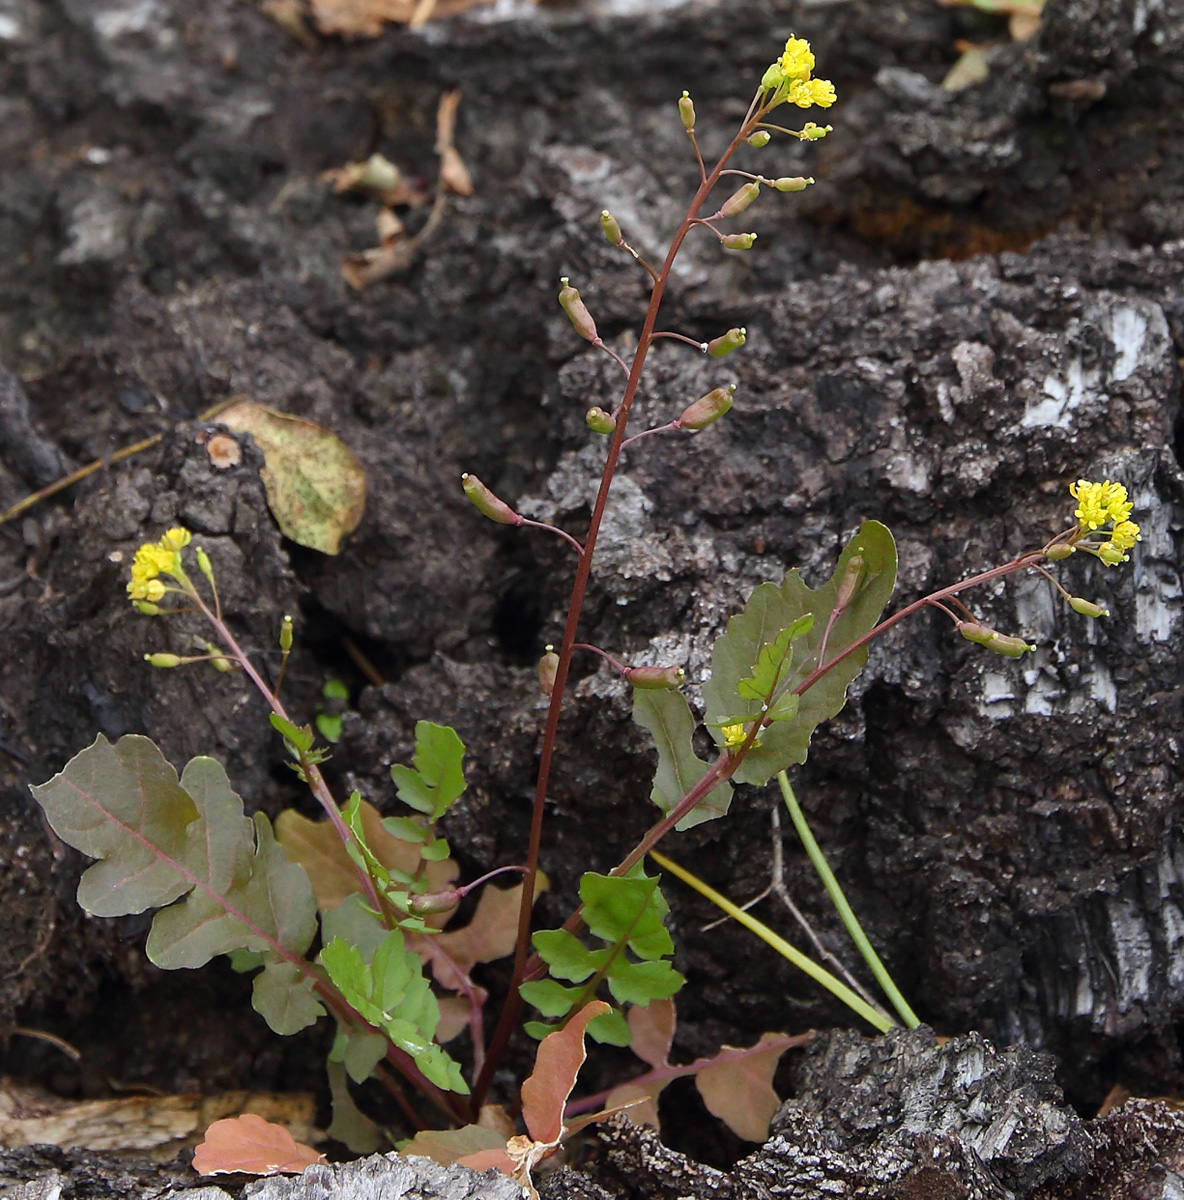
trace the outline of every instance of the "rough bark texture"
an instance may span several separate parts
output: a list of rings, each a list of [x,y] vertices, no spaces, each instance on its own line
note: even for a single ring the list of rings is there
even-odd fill
[[[571,275],[623,353],[645,300],[645,277],[599,237],[595,216],[608,205],[642,253],[659,257],[695,179],[671,98],[693,84],[706,153],[717,150],[776,46],[791,30],[808,38],[843,99],[826,142],[751,155],[753,170],[816,176],[814,189],[750,209],[758,250],[740,257],[693,238],[674,275],[664,325],[700,338],[743,323],[750,342],[722,364],[664,342],[653,356],[634,419],[662,423],[716,382],[738,382],[734,414],[697,438],[649,439],[628,452],[607,527],[583,636],[635,661],[684,661],[695,692],[717,634],[754,584],[798,565],[816,583],[860,520],[885,520],[901,546],[900,602],[1041,542],[1071,516],[1065,484],[1081,475],[1125,480],[1145,536],[1129,568],[1066,563],[1061,579],[1114,614],[1091,625],[1033,577],[971,598],[986,619],[1041,646],[1017,665],[962,644],[937,617],[914,620],[879,642],[843,716],[817,736],[798,791],[828,855],[899,983],[933,1027],[1051,1051],[1071,1102],[1090,1112],[1116,1080],[1153,1095],[1184,1083],[1175,1025],[1184,1010],[1184,845],[1181,841],[1180,355],[1184,352],[1184,10],[1178,1],[1050,0],[1039,38],[994,49],[985,83],[951,94],[939,82],[978,18],[919,0],[793,4],[770,0],[628,15],[559,8],[304,49],[251,5],[10,0],[0,16],[0,417],[0,506],[82,462],[159,431],[162,444],[28,515],[0,540],[0,907],[0,1023],[53,1030],[85,1051],[77,1067],[44,1043],[12,1036],[7,1065],[69,1095],[102,1095],[110,1080],[184,1090],[315,1083],[321,1034],[278,1043],[248,1008],[243,980],[222,969],[167,979],[142,960],[145,919],[88,922],[72,903],[80,862],[49,836],[27,792],[101,732],[148,732],[177,763],[200,751],[221,757],[252,809],[302,802],[258,705],[240,680],[198,672],[148,672],[144,650],[187,650],[196,627],[139,618],[121,596],[129,554],[176,518],[198,531],[214,557],[231,621],[266,658],[282,612],[296,611],[303,648],[291,680],[293,707],[310,712],[326,675],[350,672],[339,638],[350,633],[392,681],[357,689],[333,781],[390,803],[389,763],[407,758],[416,719],[448,720],[472,747],[471,788],[447,829],[468,868],[521,860],[542,710],[531,663],[559,628],[572,568],[562,543],[483,524],[459,494],[457,476],[469,469],[531,514],[581,531],[602,452],[582,422],[587,406],[616,399],[618,368],[583,348],[553,301],[558,276]],[[611,868],[651,821],[648,755],[619,682],[582,661],[551,792],[541,923],[563,919],[582,870]],[[267,514],[253,448],[227,472],[211,465],[197,412],[236,393],[331,425],[364,461],[371,493],[367,517],[342,557],[325,560],[282,541]],[[699,928],[713,914],[671,884],[681,968],[680,1053],[848,1019],[758,942]],[[317,173],[375,150],[429,178],[438,94],[464,88],[457,143],[477,181],[408,272],[356,294],[340,278],[341,255],[373,244],[374,203],[333,194]],[[737,899],[765,886],[771,797],[747,792],[728,818],[672,842],[671,852]],[[1164,1170],[1179,1170],[1179,1131],[1164,1111],[1145,1106],[1095,1124],[1097,1196],[1117,1196],[1151,1143]],[[807,864],[787,838],[786,884],[830,946],[844,945]],[[958,1137],[934,1145],[969,1191],[903,1190],[898,1195],[991,1195]],[[1019,1094],[1047,1087],[1048,1066],[999,1050]],[[991,1185],[1050,1197],[1080,1194],[1026,1168]],[[801,1107],[785,1117],[803,1138],[845,1138]],[[901,1150],[888,1135],[846,1148],[865,1165]],[[700,1134],[669,1129],[672,1145],[699,1148]]]

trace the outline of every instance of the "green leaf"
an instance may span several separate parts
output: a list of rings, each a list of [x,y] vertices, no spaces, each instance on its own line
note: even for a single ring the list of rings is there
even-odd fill
[[[793,641],[809,632],[814,623],[814,613],[806,613],[781,632],[775,640],[761,648],[752,675],[740,681],[737,686],[738,695],[742,698],[766,702],[773,696],[779,684],[783,683],[788,673],[792,658],[791,647]]]
[[[281,717],[273,712],[270,716],[270,722],[278,732],[299,751],[306,752],[312,748],[314,736],[309,726],[298,727],[292,722]]]
[[[661,894],[658,879],[601,875],[589,871],[581,877],[580,894],[583,905],[583,916],[589,930],[596,936],[613,943],[625,942],[642,959],[656,959],[674,952],[673,942],[663,923],[670,909]]]
[[[414,809],[427,815],[432,823],[438,820],[465,789],[463,769],[464,744],[452,728],[420,720],[416,726],[416,749],[413,769],[399,765],[392,767],[391,774],[397,786],[400,799]]]
[[[337,907],[325,911],[322,917],[322,942],[326,944],[336,939],[341,939],[347,944],[358,948],[367,962],[389,932],[375,912],[367,906],[360,895],[353,894]]]
[[[326,740],[332,744],[339,742],[342,735],[343,725],[343,719],[341,715],[322,712],[316,715],[315,720],[316,728]]]
[[[550,969],[550,975],[579,984],[605,966],[605,956],[612,951],[592,952],[573,934],[563,929],[545,931],[539,931],[533,934],[532,943]]]
[[[692,744],[695,722],[685,698],[680,692],[671,690],[634,689],[633,720],[651,733],[658,752],[658,765],[650,798],[666,814],[702,779],[710,766],[695,755]],[[726,781],[719,784],[690,812],[675,827],[681,831],[726,813],[732,798],[732,786]]]
[[[262,972],[254,978],[252,1005],[265,1019],[272,1030],[281,1035],[292,1035],[315,1023],[325,1010],[313,990],[314,980],[290,962],[269,957]]]
[[[649,961],[633,963],[619,957],[608,975],[609,990],[619,1004],[629,1003],[647,1006],[651,1000],[668,999],[679,991],[686,979],[665,961]]]
[[[557,1027],[541,1021],[528,1021],[523,1024],[523,1030],[531,1037],[537,1040],[541,1040],[556,1030]]]
[[[443,838],[436,838],[424,846],[421,851],[422,858],[429,862],[437,862],[442,861],[450,855],[450,849],[448,841]]]
[[[577,987],[565,987],[553,980],[539,980],[525,983],[520,986],[520,993],[525,1001],[535,1007],[545,1017],[564,1017],[584,994],[584,989]]]
[[[441,1088],[466,1094],[468,1090],[459,1066],[432,1040],[439,1022],[439,1006],[422,971],[419,956],[407,949],[402,931],[395,930],[388,933],[367,958],[357,946],[347,944],[342,938],[335,938],[322,947],[321,961],[335,986],[364,1020],[384,1033],[389,1040],[409,1054],[425,1077]]]
[[[400,840],[422,845],[430,836],[430,830],[424,825],[412,817],[391,817],[383,819],[382,826],[385,831]]]
[[[614,1009],[595,1017],[588,1024],[586,1033],[599,1043],[623,1047],[630,1045],[632,1036],[626,1019],[620,1011]]]
[[[816,656],[852,556],[859,555],[864,563],[857,591],[845,611],[835,620],[826,646],[827,662],[876,625],[895,584],[896,552],[890,532],[878,522],[866,522],[845,549],[829,582],[814,590],[805,585],[797,569],[788,572],[780,586],[766,582],[755,589],[744,610],[729,621],[727,631],[714,643],[711,677],[703,687],[707,723],[721,745],[724,739],[718,728],[726,723],[749,722],[761,716],[761,700],[740,697],[739,686],[760,668],[762,651],[808,614],[815,618],[808,632],[791,640],[787,686],[794,689],[817,667]],[[732,777],[735,782],[762,785],[779,770],[806,760],[810,738],[817,725],[839,713],[845,701],[847,688],[868,660],[866,645],[853,652],[802,694],[795,717],[780,720],[761,731],[760,746],[751,750]]]
[[[266,462],[261,472],[269,506],[283,535],[299,544],[332,556],[338,553],[341,539],[356,529],[364,513],[366,496],[365,478],[355,457],[336,435],[313,422],[245,400],[217,413],[216,420],[234,431],[251,433]]]
[[[371,1154],[384,1144],[385,1139],[376,1125],[358,1109],[349,1091],[345,1067],[330,1056],[326,1066],[332,1109],[332,1120],[326,1132],[332,1138],[343,1143],[353,1152],[360,1155]]]
[[[334,679],[329,679],[324,685],[322,693],[326,699],[343,700],[349,700],[349,688],[344,682]]]
[[[263,954],[242,949],[237,949],[232,951],[226,956],[233,971],[240,974],[248,973],[258,969],[264,965],[265,958]]]

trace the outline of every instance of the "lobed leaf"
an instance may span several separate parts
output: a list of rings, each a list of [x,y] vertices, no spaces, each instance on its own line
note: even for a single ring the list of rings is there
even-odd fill
[[[673,942],[663,923],[669,912],[669,906],[661,893],[658,879],[643,876],[613,876],[587,872],[581,877],[580,890],[584,920],[589,930],[596,936],[613,943],[625,942],[641,959],[655,959],[674,953]]]
[[[814,613],[806,613],[781,632],[774,641],[767,644],[760,649],[752,675],[741,680],[736,687],[740,698],[768,701],[788,674],[792,658],[792,642],[809,632],[814,622]]]
[[[791,1043],[784,1034],[764,1033],[755,1047],[745,1052],[726,1045],[722,1047],[716,1062],[707,1062],[695,1073],[695,1082],[707,1108],[741,1138],[762,1144],[768,1137],[769,1125],[781,1102],[771,1084],[780,1058]]]
[[[863,563],[856,594],[832,626],[825,653],[828,661],[874,627],[895,586],[896,552],[891,533],[877,521],[865,523],[843,552],[830,581],[815,590],[806,586],[797,569],[788,572],[780,586],[766,582],[755,589],[744,610],[729,620],[727,630],[713,646],[712,673],[703,690],[707,722],[721,746],[724,740],[720,727],[738,720],[749,722],[761,716],[761,700],[740,695],[739,686],[760,670],[762,652],[808,614],[814,617],[810,630],[791,640],[788,685],[792,690],[817,667],[817,654],[851,558],[859,554]],[[845,701],[847,687],[866,663],[868,654],[866,645],[853,652],[803,693],[795,715],[764,728],[760,735],[760,746],[752,748],[732,777],[735,782],[762,785],[777,771],[806,760],[810,738],[817,725],[839,713]]]
[[[651,733],[658,753],[658,764],[650,797],[663,813],[669,812],[705,775],[711,766],[695,756],[692,742],[696,724],[684,696],[676,690],[634,689],[633,720]],[[676,828],[681,831],[725,814],[730,806],[733,788],[726,780],[719,784],[690,812],[680,820]]]
[[[419,720],[416,726],[416,747],[413,769],[399,764],[391,768],[392,777],[398,788],[399,798],[406,804],[427,816],[430,822],[436,822],[464,791],[466,786],[463,771],[464,744],[453,728]]]

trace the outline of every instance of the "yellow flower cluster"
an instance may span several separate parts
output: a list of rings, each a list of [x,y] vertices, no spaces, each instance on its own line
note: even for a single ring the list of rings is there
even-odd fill
[[[1139,525],[1129,520],[1132,509],[1125,486],[1107,480],[1098,484],[1082,479],[1071,485],[1069,490],[1078,503],[1075,513],[1079,523],[1078,536],[1086,536],[1111,524],[1108,540],[1096,547],[1082,546],[1092,550],[1106,565],[1115,565],[1129,560],[1125,553],[1140,539]]]
[[[191,540],[191,533],[183,527],[175,527],[168,530],[157,543],[145,543],[137,550],[131,569],[131,579],[127,586],[128,599],[156,604],[163,598],[167,590],[166,585],[157,577],[162,574],[171,575],[180,569],[179,553]]]
[[[768,68],[762,80],[762,90],[774,92],[772,108],[787,101],[801,108],[815,107],[829,108],[836,100],[835,88],[829,80],[811,78],[816,59],[807,40],[790,37],[780,58]]]
[[[722,726],[720,731],[723,735],[726,749],[731,749],[741,746],[747,740],[748,732],[748,727],[741,722]],[[762,740],[758,737],[753,742],[753,748],[759,747]]]

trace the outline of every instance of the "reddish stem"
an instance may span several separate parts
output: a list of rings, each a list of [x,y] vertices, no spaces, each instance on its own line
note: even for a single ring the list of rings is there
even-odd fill
[[[615,425],[572,590],[544,734],[532,814],[526,873],[524,879],[514,966],[506,1000],[487,1051],[486,1062],[474,1086],[471,1106],[478,1111],[520,1016],[523,1002],[517,990],[524,978],[529,947],[531,912],[538,864],[545,804],[565,688],[596,545],[610,490],[623,445],[628,418],[654,334],[657,317],[674,260],[699,211],[729,160],[749,133],[758,102],[755,98],[744,123],[710,174],[706,172],[673,239],[655,283],[622,399],[614,412]]]

